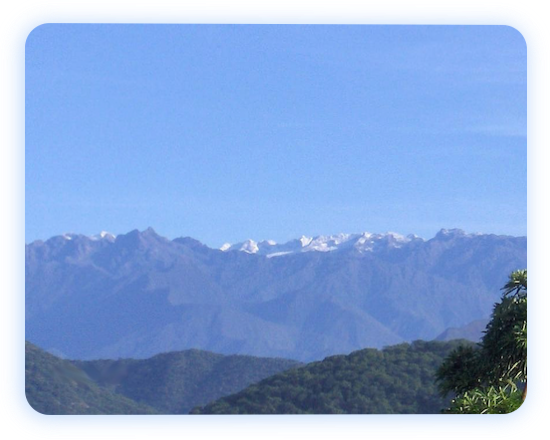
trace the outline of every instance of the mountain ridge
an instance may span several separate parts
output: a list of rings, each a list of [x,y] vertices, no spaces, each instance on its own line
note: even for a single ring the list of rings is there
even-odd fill
[[[89,235],[74,233],[66,233],[55,235],[45,240],[36,238],[25,246],[61,239],[65,240],[86,239],[93,241],[103,241],[114,242],[119,237],[155,237],[164,240],[183,243],[192,242],[199,246],[206,247],[211,250],[232,251],[239,251],[263,255],[270,255],[274,251],[285,249],[299,250],[304,252],[311,251],[327,252],[338,249],[339,244],[357,244],[372,243],[383,239],[393,244],[397,243],[402,244],[417,240],[424,242],[434,239],[445,237],[461,236],[466,237],[485,236],[524,238],[527,236],[515,236],[507,234],[499,234],[475,232],[468,232],[459,228],[442,228],[429,240],[412,233],[405,235],[390,231],[382,233],[375,233],[366,231],[355,233],[340,233],[325,235],[309,236],[303,235],[299,238],[293,238],[283,243],[279,243],[271,239],[264,239],[257,241],[250,238],[233,244],[226,242],[220,248],[207,246],[198,240],[188,236],[182,236],[171,239],[166,238],[158,234],[151,226],[141,231],[135,229],[125,234],[116,235],[106,231],[102,231],[97,234]],[[359,250],[373,250],[372,247],[366,247],[354,246]]]
[[[442,230],[429,241],[412,237],[395,245],[389,237],[379,239],[371,251],[360,252],[345,239],[339,251],[294,252],[276,258],[245,252],[212,249],[189,237],[170,240],[159,235],[151,228],[141,232],[135,230],[112,239],[108,235],[94,240],[74,233],[70,239],[60,236],[26,245],[26,330],[29,338],[48,350],[76,359],[89,359],[101,357],[148,357],[160,352],[196,348],[222,353],[287,358],[308,361],[367,347],[377,348],[415,339],[431,340],[450,327],[460,327],[474,320],[488,317],[509,272],[527,265],[527,238],[484,234],[469,234],[459,230]]]

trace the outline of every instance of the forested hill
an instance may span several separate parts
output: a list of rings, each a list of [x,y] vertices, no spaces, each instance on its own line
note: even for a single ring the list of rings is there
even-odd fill
[[[335,414],[339,413],[356,414],[422,414],[439,413],[449,403],[438,394],[434,376],[436,370],[450,351],[460,344],[473,344],[465,341],[456,340],[447,342],[435,341],[428,342],[420,341],[388,347],[382,350],[366,349],[354,352],[349,355],[331,356],[322,361],[313,363],[275,375],[247,388],[239,393],[223,398],[204,407],[193,408],[192,414]]]
[[[148,359],[131,359],[80,361],[63,360],[26,341],[25,345],[26,363],[25,376],[26,396],[31,407],[43,414],[186,414],[195,406],[204,405],[221,397],[235,393],[260,380],[301,364],[293,360],[235,355],[227,356],[199,350],[192,350],[164,353]]]
[[[49,415],[60,414],[154,414],[158,412],[147,405],[139,404],[121,395],[115,394],[99,386],[82,371],[68,361],[60,359],[42,350],[33,344],[25,342],[25,387],[26,397],[31,407],[40,413]]]
[[[235,393],[254,383],[280,372],[299,365],[296,361],[277,358],[260,358],[251,356],[233,355],[227,356],[200,350],[187,350],[160,354],[148,359],[131,359],[84,361],[73,361],[74,365],[78,366],[100,385],[134,400],[152,406],[162,414],[187,414],[195,405],[204,405],[221,397]]]
[[[367,413],[375,414],[410,413],[417,414],[438,413],[450,403],[439,396],[434,376],[436,370],[451,350],[461,344],[474,344],[466,341],[416,341],[411,344],[400,344],[382,349],[363,349],[346,356],[338,355],[305,365],[290,360],[257,358],[249,356],[226,356],[198,350],[164,353],[145,360],[128,359],[85,361],[69,361],[60,359],[26,342],[26,392],[28,401],[34,409],[45,414],[187,414],[191,409],[191,414],[292,414]]]

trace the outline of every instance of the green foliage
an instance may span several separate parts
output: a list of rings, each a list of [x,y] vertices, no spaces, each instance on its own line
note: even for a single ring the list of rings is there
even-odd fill
[[[357,351],[347,356],[331,356],[320,362],[315,362],[275,375],[247,388],[239,393],[223,398],[204,407],[195,407],[191,414],[408,414],[438,413],[446,401],[439,395],[434,379],[435,371],[450,351],[458,346],[460,342],[433,342],[416,341],[411,344],[404,344],[388,347],[383,350],[367,349]]]
[[[526,381],[527,375],[527,368],[526,364],[527,354],[527,289],[526,271],[517,271],[510,276],[511,281],[505,286],[506,290],[500,303],[495,305],[492,318],[488,325],[482,341],[482,347],[485,361],[488,366],[489,375],[497,380],[506,379]],[[506,286],[514,283],[515,277],[523,282],[511,291]]]
[[[512,273],[507,284],[503,288],[503,294],[500,302],[495,304],[491,319],[486,328],[484,337],[477,347],[459,347],[447,357],[437,372],[437,380],[441,394],[455,393],[456,397],[452,400],[451,407],[444,412],[461,413],[478,413],[486,414],[510,412],[518,408],[523,400],[517,384],[527,383],[527,270],[520,270]]]
[[[514,411],[520,407],[522,403],[522,395],[521,390],[516,387],[515,384],[506,384],[508,385],[491,386],[484,388],[476,388],[466,392],[451,401],[450,407],[443,412],[458,414],[506,414]]]
[[[77,368],[69,362],[58,358],[42,350],[30,343],[25,342],[25,391],[27,399],[32,408],[43,414],[55,415],[62,414],[154,414],[157,412],[152,408],[135,402],[123,396],[112,393],[96,384],[81,370]]]
[[[438,382],[440,391],[445,395],[453,392],[459,394],[480,386],[485,382],[485,372],[482,367],[481,350],[472,344],[460,346],[451,352],[438,369],[436,375],[436,379]]]
[[[513,296],[527,296],[527,269],[523,269],[512,272],[509,277],[509,281],[505,285],[502,290],[504,290],[503,295],[504,297]]]

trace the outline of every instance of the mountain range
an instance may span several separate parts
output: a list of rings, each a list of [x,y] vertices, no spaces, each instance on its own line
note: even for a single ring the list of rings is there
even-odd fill
[[[460,230],[443,230],[428,240],[412,235],[362,233],[300,238],[283,244],[249,241],[212,250],[191,237],[166,239],[150,228],[116,236],[106,233],[92,237],[76,234],[66,234],[26,244],[26,339],[59,356],[84,360],[104,358],[145,358],[164,352],[196,348],[219,353],[288,358],[306,362],[369,347],[376,348],[418,339],[433,340],[449,328],[466,326],[473,321],[487,318],[510,272],[527,266],[527,238],[487,234],[470,234]]]

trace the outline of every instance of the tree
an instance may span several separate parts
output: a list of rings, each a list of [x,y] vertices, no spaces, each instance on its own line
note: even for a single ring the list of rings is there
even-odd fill
[[[519,381],[525,383],[523,394],[523,400],[525,399],[527,386],[527,270],[520,270],[512,273],[509,278],[509,282],[503,288],[504,292],[501,303],[495,306],[492,318],[487,327],[482,342],[485,361],[489,363],[489,372],[492,377],[511,381],[515,383]]]
[[[444,360],[437,373],[437,380],[440,391],[443,395],[454,393],[455,397],[446,412],[459,413],[506,413],[517,409],[525,399],[527,386],[527,270],[519,270],[510,274],[508,283],[502,288],[503,292],[500,303],[495,304],[490,321],[487,326],[481,343],[476,346],[464,346],[456,349]]]
[[[508,296],[513,293],[513,295],[525,294],[526,296],[527,290],[527,269],[514,271],[509,277],[509,281],[503,288],[504,292],[503,296]]]
[[[459,346],[450,353],[439,368],[437,374],[438,387],[442,395],[444,396],[450,393],[461,394],[481,386],[485,383],[483,364],[481,360],[481,350],[472,344]]]

